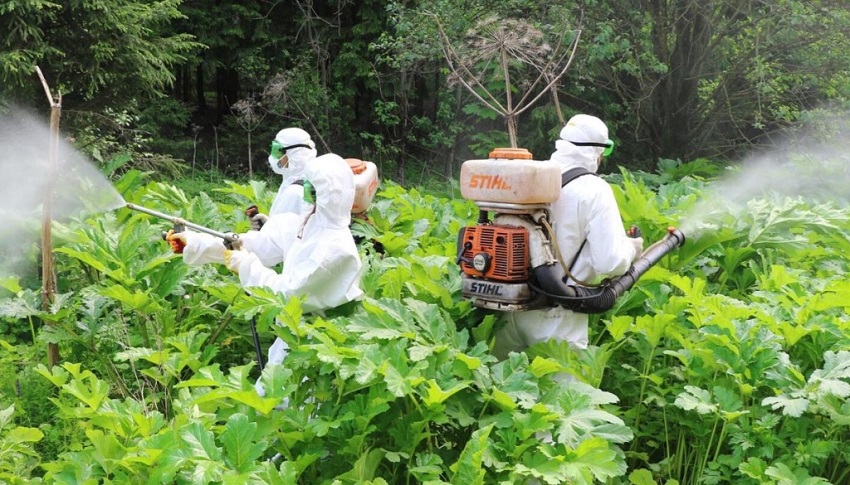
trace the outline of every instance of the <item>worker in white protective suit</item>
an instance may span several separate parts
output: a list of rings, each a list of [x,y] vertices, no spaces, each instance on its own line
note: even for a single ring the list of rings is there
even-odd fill
[[[284,178],[267,214],[259,213],[251,217],[251,225],[253,230],[259,231],[268,220],[270,215],[292,212],[297,214],[311,209],[303,200],[303,187],[301,183],[304,177],[304,171],[308,164],[317,159],[315,144],[307,132],[299,128],[290,127],[279,131],[272,142],[268,159],[269,164],[272,170]]]
[[[571,272],[576,279],[584,282],[597,281],[604,277],[618,276],[625,273],[642,252],[643,238],[632,238],[627,235],[612,189],[603,179],[593,175],[586,175],[577,178],[561,188],[559,199],[549,205],[556,241],[566,261],[573,261]],[[504,312],[505,325],[497,332],[493,352],[497,358],[505,359],[511,351],[521,352],[531,345],[549,340],[566,341],[575,349],[586,349],[588,342],[588,315],[574,312],[559,306],[519,312]],[[597,117],[580,114],[571,118],[561,131],[551,160],[559,164],[562,173],[580,166],[595,175],[602,158],[613,150],[613,142],[609,139],[607,126]],[[566,284],[580,284],[569,279]]]
[[[357,299],[363,294],[359,282],[362,264],[349,227],[355,188],[352,171],[341,157],[329,153],[321,163],[309,164],[304,171],[305,194],[310,197],[315,189],[311,210],[303,214],[285,213],[271,216],[261,231],[252,231],[242,235],[241,240],[251,235],[253,247],[270,254],[279,250],[283,263],[281,274],[267,267],[255,253],[246,249],[232,250],[225,248],[222,239],[203,233],[189,232],[169,233],[167,239],[175,252],[182,252],[184,260],[187,264],[222,263],[237,274],[244,288],[263,286],[287,297],[298,296],[302,298],[302,308],[305,313],[321,311],[337,307]],[[267,365],[280,364],[289,349],[279,337],[269,349]],[[265,395],[258,383],[258,393]]]

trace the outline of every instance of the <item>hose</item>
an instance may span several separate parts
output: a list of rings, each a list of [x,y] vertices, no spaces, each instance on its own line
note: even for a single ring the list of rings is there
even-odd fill
[[[564,260],[558,244],[557,239],[554,234],[554,230],[553,229],[545,217],[541,217],[539,222],[545,227],[548,233],[549,239],[554,250],[555,255],[563,270],[567,278],[572,280],[585,287],[598,287],[602,285],[589,283],[577,278],[571,273],[569,268]],[[574,257],[577,258],[578,254]]]
[[[559,305],[576,312],[589,314],[604,313],[611,309],[618,298],[631,288],[639,278],[669,252],[683,245],[686,239],[682,232],[674,228],[669,228],[668,233],[665,237],[648,247],[633,264],[626,273],[621,276],[604,281],[601,286],[592,288],[583,286],[564,284],[554,264],[543,265],[533,269],[535,283],[528,283],[533,290],[546,296]]]

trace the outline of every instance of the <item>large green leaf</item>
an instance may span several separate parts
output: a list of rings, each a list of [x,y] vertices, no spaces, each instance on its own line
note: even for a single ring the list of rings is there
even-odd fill
[[[226,463],[240,473],[245,473],[257,469],[256,461],[263,453],[267,446],[267,442],[260,439],[266,434],[258,430],[257,422],[250,422],[248,417],[240,412],[230,416],[220,437],[224,450]]]

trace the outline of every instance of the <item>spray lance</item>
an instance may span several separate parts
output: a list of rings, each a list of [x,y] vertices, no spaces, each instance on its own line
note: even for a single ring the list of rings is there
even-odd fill
[[[179,217],[171,215],[130,203],[126,203],[126,208],[144,213],[163,219],[171,221],[174,225],[174,232],[181,232],[188,228],[214,236],[223,239],[225,246],[229,249],[238,249],[241,245],[238,235],[234,233],[226,233],[214,230],[185,220]],[[167,232],[163,231],[162,236],[164,240]]]

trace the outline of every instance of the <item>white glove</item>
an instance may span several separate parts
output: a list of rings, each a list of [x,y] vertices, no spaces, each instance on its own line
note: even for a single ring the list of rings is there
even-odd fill
[[[269,219],[268,215],[262,213],[258,213],[252,217],[251,217],[250,221],[252,230],[259,231],[264,224],[266,224]]]
[[[633,258],[633,262],[640,258],[643,250],[643,237],[638,237],[636,238],[629,238],[634,248],[635,254]]]

